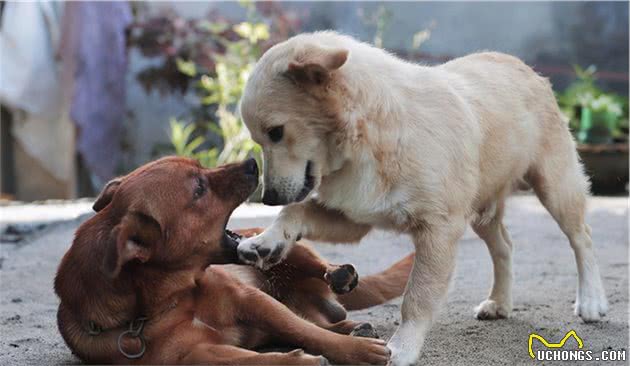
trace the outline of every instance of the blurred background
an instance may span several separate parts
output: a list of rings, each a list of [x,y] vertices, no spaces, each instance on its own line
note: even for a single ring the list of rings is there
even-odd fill
[[[0,3],[0,138],[1,201],[5,202],[92,197],[110,179],[160,156],[174,154],[195,157],[208,167],[253,156],[259,158],[260,150],[249,138],[235,108],[253,64],[267,48],[300,32],[333,29],[385,48],[406,59],[430,65],[481,50],[495,50],[516,55],[552,81],[560,107],[567,116],[596,194],[627,194],[628,170],[628,2],[431,3],[391,2],[164,2],[92,2]]]

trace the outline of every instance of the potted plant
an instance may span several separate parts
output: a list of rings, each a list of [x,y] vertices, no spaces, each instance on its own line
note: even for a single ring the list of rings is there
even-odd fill
[[[575,70],[577,78],[565,91],[557,95],[558,102],[563,112],[569,119],[569,125],[578,143],[578,150],[583,161],[585,168],[591,179],[593,192],[599,194],[619,193],[626,191],[628,180],[628,97],[606,92],[596,85],[596,68],[592,65],[585,70],[576,65]]]

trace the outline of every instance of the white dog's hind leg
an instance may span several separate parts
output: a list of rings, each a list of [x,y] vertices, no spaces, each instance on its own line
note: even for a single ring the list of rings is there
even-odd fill
[[[575,314],[579,316],[586,322],[598,321],[607,313],[608,305],[599,270],[592,246],[592,241],[589,228],[584,222],[588,183],[581,169],[573,143],[556,139],[553,147],[559,150],[545,156],[543,161],[532,168],[529,174],[529,180],[540,200],[557,222],[562,230],[568,238],[575,255],[578,274],[578,283],[575,307]]]
[[[485,320],[504,318],[508,317],[512,309],[512,284],[513,280],[512,265],[512,256],[513,246],[509,235],[502,222],[504,203],[502,198],[497,205],[496,215],[488,222],[473,224],[473,229],[486,244],[492,258],[494,277],[491,291],[487,299],[478,305],[475,309],[475,315],[478,319]]]
[[[448,221],[433,225],[413,234],[416,253],[414,265],[405,292],[402,307],[402,323],[389,341],[388,346],[392,352],[391,359],[391,364],[395,366],[406,366],[416,364],[420,355],[420,351],[434,318],[444,302],[455,263],[457,248],[457,242],[464,232],[466,227],[466,222],[464,218],[452,218]]]
[[[599,321],[606,313],[608,309],[608,305],[604,289],[602,284],[599,270],[592,246],[592,241],[588,227],[584,222],[584,217],[583,197],[581,205],[578,199],[570,204],[571,208],[567,210],[562,210],[552,202],[553,197],[548,197],[543,201],[548,209],[559,224],[561,228],[568,238],[575,255],[578,274],[578,282],[576,299],[575,304],[575,314],[579,316],[586,322],[590,322]]]
[[[586,322],[592,322],[599,321],[606,313],[608,309],[608,304],[604,289],[601,280],[599,268],[592,247],[592,240],[587,228],[569,235],[570,242],[575,254],[578,270],[578,285],[575,306],[575,314],[579,316]]]

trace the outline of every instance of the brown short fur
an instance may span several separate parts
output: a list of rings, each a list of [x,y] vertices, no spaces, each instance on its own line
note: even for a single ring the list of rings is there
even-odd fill
[[[61,262],[55,281],[55,289],[61,300],[58,313],[59,330],[68,345],[77,356],[87,363],[190,364],[321,364],[328,359],[336,363],[386,363],[389,352],[381,340],[348,336],[359,323],[345,319],[346,313],[340,302],[354,309],[375,305],[401,294],[412,264],[411,256],[381,274],[365,277],[353,293],[337,296],[328,286],[339,289],[345,287],[331,282],[357,279],[351,267],[330,265],[305,244],[295,245],[284,263],[264,273],[250,266],[230,264],[236,260],[235,249],[224,236],[224,228],[233,209],[245,200],[257,186],[257,174],[251,175],[251,163],[234,164],[210,170],[189,159],[171,157],[152,162],[107,185],[94,205],[97,213],[78,229],[73,243]],[[141,332],[147,349],[139,359],[129,359],[120,352],[117,339],[129,328],[129,322],[141,316],[148,317]],[[301,351],[260,353],[250,350],[270,343],[291,345],[303,348],[309,353]],[[133,354],[141,350],[142,340],[127,333],[120,343],[125,352]],[[240,231],[245,237],[260,233],[260,228]]]

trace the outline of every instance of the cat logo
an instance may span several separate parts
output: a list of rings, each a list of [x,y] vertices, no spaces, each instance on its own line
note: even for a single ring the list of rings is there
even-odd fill
[[[535,333],[531,333],[529,336],[528,345],[529,354],[532,359],[536,359],[536,355],[532,348],[533,340],[536,339],[542,343],[546,347],[550,349],[555,349],[562,348],[570,337],[572,337],[576,340],[578,345],[578,349],[583,349],[583,343],[582,339],[578,336],[574,330],[569,330],[559,343],[551,343],[541,336]]]

